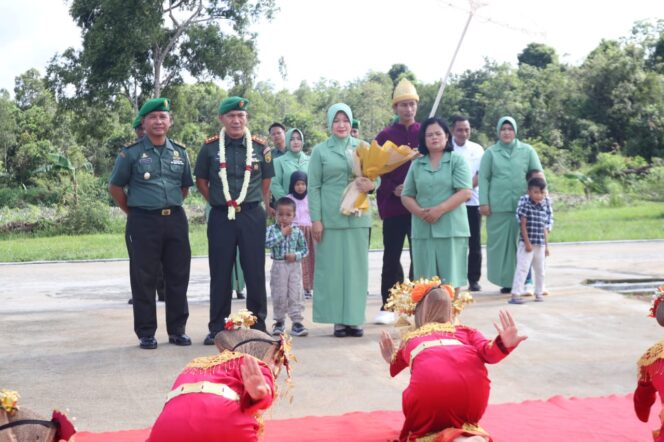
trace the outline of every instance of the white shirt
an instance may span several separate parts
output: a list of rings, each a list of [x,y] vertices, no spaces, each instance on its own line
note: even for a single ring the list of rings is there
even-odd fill
[[[471,179],[475,177],[479,172],[480,165],[484,150],[480,144],[467,140],[463,146],[459,146],[453,137],[454,151],[463,157],[468,163],[471,173]],[[479,206],[478,185],[472,189],[472,196],[466,203],[467,206]]]

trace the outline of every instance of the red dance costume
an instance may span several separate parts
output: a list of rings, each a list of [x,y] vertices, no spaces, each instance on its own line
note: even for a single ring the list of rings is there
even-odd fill
[[[490,385],[485,363],[498,363],[514,349],[507,349],[499,337],[492,341],[487,340],[479,331],[465,326],[454,326],[449,323],[428,323],[405,336],[390,366],[390,372],[393,377],[410,365],[411,376],[409,385],[403,393],[402,407],[405,417],[405,422],[400,435],[400,441],[410,441],[427,436],[436,441],[450,441],[461,435],[481,435],[488,438],[488,434],[477,425],[488,405]]]
[[[650,414],[650,410],[656,399],[656,393],[659,393],[660,401],[664,403],[664,341],[660,341],[648,349],[638,362],[639,370],[639,378],[638,385],[634,393],[634,406],[636,414],[641,421],[647,422]],[[664,422],[661,422],[660,428],[653,431],[653,438],[655,442],[664,442]],[[662,420],[662,414],[659,419]]]
[[[198,358],[191,361],[174,382],[169,398],[152,429],[148,442],[176,442],[189,441],[193,442],[222,441],[257,441],[260,426],[256,416],[259,411],[270,407],[274,397],[274,377],[268,366],[260,360],[259,364],[263,375],[272,392],[261,401],[254,401],[245,390],[240,369],[243,359],[248,356],[242,353],[224,351],[218,355]]]

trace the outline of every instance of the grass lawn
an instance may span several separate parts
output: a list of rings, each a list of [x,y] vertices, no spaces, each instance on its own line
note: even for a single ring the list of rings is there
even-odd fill
[[[589,241],[639,239],[664,239],[664,204],[653,202],[636,202],[624,207],[604,207],[591,204],[585,206],[561,210],[554,210],[555,224],[550,238],[551,242]],[[114,233],[94,234],[74,236],[42,236],[31,234],[4,234],[0,236],[0,262],[96,259],[105,258],[127,258],[123,232]],[[207,255],[207,239],[204,225],[192,224],[190,228],[190,238],[193,256]],[[376,219],[373,224],[371,236],[371,249],[382,249],[382,223]]]

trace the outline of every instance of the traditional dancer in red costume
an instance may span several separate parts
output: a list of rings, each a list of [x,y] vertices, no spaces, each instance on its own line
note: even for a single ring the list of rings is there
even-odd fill
[[[416,329],[404,335],[398,350],[388,332],[383,332],[380,343],[382,356],[390,366],[390,374],[394,376],[410,365],[411,377],[409,385],[403,393],[402,407],[406,419],[400,435],[400,441],[426,441],[447,442],[474,441],[491,442],[491,438],[478,424],[488,404],[490,385],[485,363],[497,363],[510,353],[527,336],[520,336],[511,315],[505,311],[500,312],[500,326],[494,323],[499,335],[492,341],[487,340],[479,331],[462,325],[453,325],[452,315],[454,291],[452,287],[427,282],[413,285],[406,293],[407,302],[395,300],[398,296],[392,296],[392,307],[401,313],[414,313]]]
[[[262,428],[260,413],[271,405],[275,397],[275,380],[283,364],[289,371],[285,338],[276,341],[264,332],[247,328],[237,329],[240,325],[248,326],[255,322],[255,317],[245,309],[229,319],[226,329],[216,334],[215,344],[220,351],[218,355],[197,358],[190,362],[175,381],[163,410],[153,426],[148,442],[158,442],[257,441]]]
[[[644,422],[648,421],[651,407],[656,400],[656,393],[659,393],[660,401],[664,403],[664,339],[648,349],[638,362],[639,375],[638,384],[633,396],[635,411],[639,419]],[[661,302],[664,297],[664,286],[660,286],[654,298],[649,315],[656,318],[659,325],[664,326],[664,303]],[[655,442],[664,442],[664,408],[660,414],[660,428],[653,430],[653,438]]]

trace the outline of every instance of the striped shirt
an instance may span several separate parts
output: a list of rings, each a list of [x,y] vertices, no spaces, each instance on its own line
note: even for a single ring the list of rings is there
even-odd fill
[[[550,204],[548,204],[546,199],[539,203],[535,203],[526,195],[520,198],[516,211],[516,219],[520,222],[522,218],[526,217],[526,229],[530,243],[534,245],[545,245],[545,232],[552,223],[552,214],[550,210]],[[520,235],[520,241],[524,241],[523,235]]]
[[[294,254],[296,261],[299,261],[309,253],[307,244],[303,232],[296,226],[292,224],[292,230],[290,235],[286,236],[282,235],[281,228],[276,223],[267,227],[266,234],[266,247],[271,249],[271,258],[274,260],[285,260],[285,256],[289,254]]]

